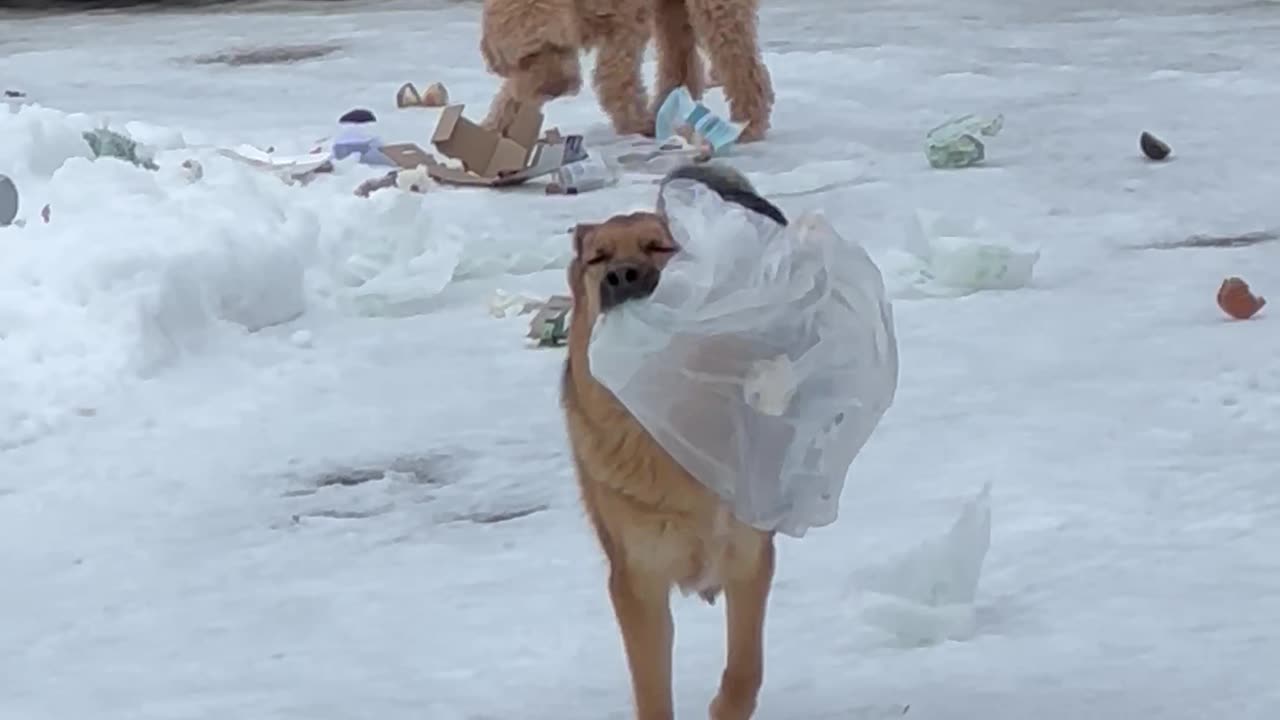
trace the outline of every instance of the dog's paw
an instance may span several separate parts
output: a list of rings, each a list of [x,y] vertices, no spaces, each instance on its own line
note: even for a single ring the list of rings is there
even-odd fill
[[[748,143],[761,141],[765,139],[768,129],[767,123],[761,122],[748,122],[740,134],[737,141],[740,143]]]
[[[637,117],[621,118],[614,124],[615,131],[620,135],[641,135],[648,138],[653,138],[656,134],[654,117],[646,115]]]
[[[754,698],[748,699],[731,698],[721,691],[709,705],[709,720],[750,720],[755,710],[756,702]]]

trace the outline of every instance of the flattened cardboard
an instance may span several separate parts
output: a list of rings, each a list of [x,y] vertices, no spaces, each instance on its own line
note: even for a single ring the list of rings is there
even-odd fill
[[[398,167],[404,169],[412,169],[422,166],[430,166],[435,162],[433,155],[414,143],[396,143],[384,145],[380,148],[381,152]]]
[[[454,168],[432,161],[427,163],[428,174],[437,181],[461,185],[496,187],[516,185],[535,177],[551,173],[563,165],[570,145],[553,130],[541,141],[538,136],[543,120],[542,113],[529,105],[520,109],[505,136],[491,131],[463,117],[464,105],[452,105],[443,110],[432,139],[433,145],[443,155],[461,161],[463,169]],[[580,151],[580,138],[575,147]]]
[[[316,171],[330,161],[328,153],[318,153],[288,156],[265,152],[251,145],[243,144],[233,148],[225,148],[219,149],[219,153],[227,157],[245,162],[261,169],[286,171],[296,175]]]

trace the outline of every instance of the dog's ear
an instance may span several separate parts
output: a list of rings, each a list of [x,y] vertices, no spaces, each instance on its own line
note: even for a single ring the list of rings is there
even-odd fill
[[[580,223],[574,227],[573,236],[573,244],[574,256],[579,259],[582,255],[585,247],[585,242],[598,227],[597,223]]]

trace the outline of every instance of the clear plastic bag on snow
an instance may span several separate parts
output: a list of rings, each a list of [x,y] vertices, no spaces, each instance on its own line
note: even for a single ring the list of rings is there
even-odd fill
[[[724,200],[703,185],[684,180],[668,183],[663,192],[672,232],[681,249],[668,263],[651,297],[626,303],[600,318],[588,352],[592,372],[683,468],[722,498],[741,522],[797,537],[835,520],[848,468],[892,402],[897,386],[898,360],[892,313],[879,269],[860,245],[843,240],[819,213],[802,216],[786,227]]]

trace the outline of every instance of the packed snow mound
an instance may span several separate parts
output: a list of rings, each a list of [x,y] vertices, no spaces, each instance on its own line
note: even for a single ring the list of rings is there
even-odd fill
[[[0,172],[12,177],[20,192],[19,224],[0,229],[0,448],[29,440],[122,379],[144,375],[225,334],[250,332],[290,320],[316,307],[363,315],[414,313],[455,279],[567,265],[568,243],[561,233],[531,240],[495,216],[483,191],[444,191],[423,195],[387,190],[362,199],[352,192],[363,179],[383,171],[347,163],[305,185],[292,185],[208,146],[188,146],[180,131],[134,123],[111,127],[151,144],[159,171],[149,171],[115,158],[96,159],[80,133],[102,126],[98,119],[34,106],[0,114]],[[198,180],[181,167],[190,158],[204,170]],[[49,223],[40,216],[47,203]]]

